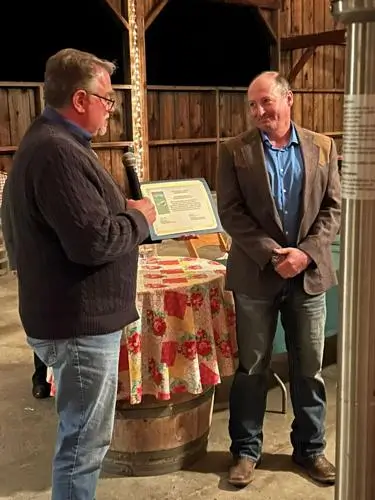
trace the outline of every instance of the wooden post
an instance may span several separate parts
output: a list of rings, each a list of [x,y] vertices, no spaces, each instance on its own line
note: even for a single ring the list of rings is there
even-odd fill
[[[145,31],[145,23],[144,0],[128,0],[129,30],[130,62],[132,106],[132,114],[133,136],[134,150],[137,160],[138,177],[142,181],[149,180],[149,155],[148,132],[147,95],[146,70]]]
[[[215,94],[216,116],[216,171],[217,173],[219,167],[220,149],[220,137],[221,133],[220,124],[220,91],[217,87]],[[216,185],[215,188],[216,190]]]
[[[275,43],[271,46],[271,69],[274,71],[280,71],[281,66],[280,55],[280,9],[272,11],[271,20],[271,24],[276,37]]]

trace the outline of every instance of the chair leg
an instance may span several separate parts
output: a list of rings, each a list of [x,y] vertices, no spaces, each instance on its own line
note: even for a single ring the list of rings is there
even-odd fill
[[[282,413],[285,414],[287,413],[287,389],[284,383],[278,375],[273,371],[272,370],[272,374],[281,390],[282,396]]]

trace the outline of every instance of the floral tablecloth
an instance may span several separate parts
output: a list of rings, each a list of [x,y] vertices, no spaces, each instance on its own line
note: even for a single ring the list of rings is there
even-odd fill
[[[161,400],[167,400],[175,393],[187,392],[193,394],[201,393],[204,385],[215,385],[220,383],[223,376],[229,376],[235,373],[237,352],[234,301],[231,293],[224,290],[225,268],[222,264],[209,260],[186,257],[150,257],[139,264],[137,288],[137,307],[140,319],[124,329],[120,352],[119,369],[118,400],[125,400],[133,404],[141,403],[143,394],[152,395]],[[55,394],[52,369],[48,369],[48,379],[52,384],[51,395]]]
[[[138,275],[137,306],[140,317],[138,321],[128,326],[124,331],[120,354],[118,400],[128,400],[131,404],[141,403],[143,393],[154,395],[157,399],[168,400],[173,393],[184,392],[199,394],[205,385],[214,385],[221,382],[221,377],[232,375],[235,369],[237,347],[236,342],[234,302],[231,292],[224,291],[225,267],[218,262],[201,259],[182,257],[153,257],[140,264]]]

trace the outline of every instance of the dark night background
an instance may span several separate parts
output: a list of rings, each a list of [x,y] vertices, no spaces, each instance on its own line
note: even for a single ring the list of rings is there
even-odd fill
[[[203,0],[171,0],[146,33],[147,67],[147,81],[149,85],[241,86],[247,86],[252,78],[258,73],[269,68],[269,35],[256,10],[249,7],[236,6]],[[1,9],[3,25],[0,35],[2,58],[0,69],[0,81],[43,81],[44,66],[47,58],[59,49],[71,47],[92,52],[101,57],[116,61],[119,68],[113,79],[113,83],[124,83],[123,50],[123,37],[124,29],[104,0],[65,0],[61,2],[46,0],[34,2],[24,0],[20,2],[5,2]],[[9,27],[9,32],[5,33],[5,26]]]

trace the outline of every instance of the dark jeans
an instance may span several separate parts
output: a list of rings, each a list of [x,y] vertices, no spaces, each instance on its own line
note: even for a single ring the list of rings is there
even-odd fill
[[[300,279],[289,282],[283,293],[271,300],[258,300],[239,294],[235,296],[237,323],[237,334],[239,353],[239,368],[235,375],[230,396],[230,410],[229,431],[232,442],[231,451],[234,456],[248,456],[256,461],[260,458],[263,441],[263,421],[266,407],[267,389],[267,379],[278,318],[279,313],[285,333],[289,364],[291,400],[294,412],[294,420],[292,424],[291,441],[296,459],[322,454],[325,447],[325,435],[326,395],[324,382],[321,374],[324,345],[324,335],[326,312],[325,294],[310,296],[305,293]]]
[[[34,373],[32,377],[32,382],[33,386],[38,385],[45,385],[47,382],[46,377],[47,379],[47,367],[41,359],[34,353]]]

